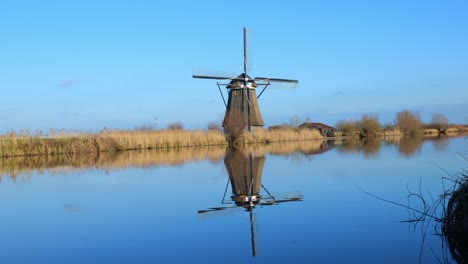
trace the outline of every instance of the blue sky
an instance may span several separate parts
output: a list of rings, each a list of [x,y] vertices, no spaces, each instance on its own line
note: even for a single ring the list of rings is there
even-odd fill
[[[0,132],[23,129],[30,130],[56,128],[74,129],[133,128],[144,123],[157,123],[162,129],[170,122],[180,121],[188,128],[205,128],[209,122],[221,120],[225,108],[214,81],[191,78],[192,70],[201,69],[239,73],[242,65],[242,26],[252,30],[252,75],[299,79],[297,90],[271,90],[262,95],[259,102],[267,126],[289,121],[290,116],[309,117],[314,121],[334,124],[341,119],[356,119],[366,113],[377,113],[382,124],[392,122],[397,112],[406,109],[419,112],[424,121],[430,121],[433,113],[444,113],[451,122],[467,123],[468,89],[468,1],[228,1],[37,1],[1,0],[0,5]]]

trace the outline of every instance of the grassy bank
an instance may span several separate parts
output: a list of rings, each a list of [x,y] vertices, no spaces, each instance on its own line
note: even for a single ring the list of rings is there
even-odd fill
[[[96,133],[75,132],[65,133],[49,133],[44,136],[40,133],[36,133],[32,135],[26,132],[17,133],[13,132],[0,136],[0,157],[26,156],[45,155],[68,154],[115,152],[125,150],[158,149],[165,149],[187,147],[216,146],[228,145],[234,142],[228,142],[224,133],[220,131],[188,130],[153,130],[149,131],[139,130],[116,130],[114,131],[106,130]],[[270,131],[261,129],[250,134],[244,133],[235,138],[235,144],[268,143],[273,142],[323,139],[318,131],[310,130],[306,131],[298,130]]]

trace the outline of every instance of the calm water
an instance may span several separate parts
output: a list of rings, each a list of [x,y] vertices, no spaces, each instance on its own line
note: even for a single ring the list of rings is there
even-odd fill
[[[468,158],[468,139],[460,137],[441,140],[408,140],[388,142],[343,143],[339,142],[323,144],[316,142],[272,145],[227,152],[223,149],[187,149],[176,151],[164,151],[128,152],[90,157],[63,156],[47,158],[11,159],[0,161],[0,215],[0,263],[420,263],[437,263],[438,259],[452,261],[450,253],[444,246],[442,237],[434,235],[433,223],[422,222],[417,225],[401,221],[409,218],[407,209],[374,198],[362,192],[358,188],[392,201],[407,204],[408,189],[436,197],[443,191],[442,178],[447,174],[433,163],[453,174],[466,169],[468,164],[460,154]],[[259,200],[252,202],[256,207],[241,206],[242,201],[253,195]],[[411,206],[420,207],[416,201]]]

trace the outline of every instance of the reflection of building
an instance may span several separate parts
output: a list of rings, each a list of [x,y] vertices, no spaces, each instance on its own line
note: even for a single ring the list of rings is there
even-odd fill
[[[325,137],[334,137],[335,135],[336,130],[335,128],[322,123],[314,122],[315,123],[307,122],[299,126],[299,128],[316,129]]]
[[[249,212],[250,218],[250,227],[252,251],[252,255],[256,256],[255,228],[254,221],[254,208],[258,205],[264,206],[277,204],[285,202],[298,201],[302,201],[302,194],[297,193],[294,195],[286,197],[280,197],[271,195],[269,191],[262,185],[262,178],[263,170],[266,158],[263,154],[256,156],[250,152],[234,149],[227,149],[224,162],[229,175],[228,182],[231,186],[232,191],[231,202],[225,202],[225,197],[222,198],[222,207],[214,207],[204,210],[199,210],[198,214],[205,214],[216,213],[222,210],[234,210],[237,208],[242,208]],[[259,193],[264,189],[265,195]]]

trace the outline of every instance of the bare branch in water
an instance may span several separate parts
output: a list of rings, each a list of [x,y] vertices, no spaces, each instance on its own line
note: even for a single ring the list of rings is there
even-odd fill
[[[356,185],[354,185],[358,190],[362,192],[379,200],[389,203],[405,208],[409,210],[420,214],[434,219],[437,220],[437,218],[431,215],[427,214],[427,212],[424,212],[413,208],[407,205],[406,205],[389,200],[385,199],[373,194],[366,191]]]

